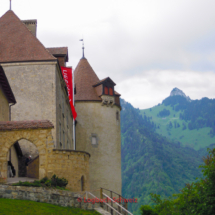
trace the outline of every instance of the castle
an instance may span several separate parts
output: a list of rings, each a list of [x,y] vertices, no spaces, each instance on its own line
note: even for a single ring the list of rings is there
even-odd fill
[[[75,107],[77,114],[75,122],[75,135],[73,131],[73,117],[69,102],[67,87],[62,75],[61,67],[65,67],[68,60],[68,47],[45,48],[36,37],[37,21],[33,20],[21,21],[11,9],[0,18],[0,145],[1,149],[0,156],[0,180],[7,181],[10,176],[8,162],[12,163],[16,171],[16,176],[26,176],[40,179],[46,176],[50,178],[53,174],[68,179],[68,188],[73,191],[80,191],[89,190],[98,195],[98,189],[102,187],[121,194],[121,155],[120,122],[120,94],[114,90],[115,84],[109,77],[100,80],[83,54],[74,72],[75,96]],[[27,171],[22,163],[30,154],[32,158]],[[74,149],[74,140],[76,143]]]

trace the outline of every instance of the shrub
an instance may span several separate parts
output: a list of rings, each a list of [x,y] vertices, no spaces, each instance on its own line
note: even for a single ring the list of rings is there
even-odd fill
[[[68,180],[67,180],[64,178],[59,178],[55,175],[53,175],[51,179],[51,184],[52,186],[57,187],[57,186],[60,187],[66,187],[67,183],[68,185]]]
[[[51,187],[52,183],[51,184],[51,180],[46,180],[45,184],[47,187]]]
[[[59,178],[55,175],[53,175],[50,181],[47,177],[44,177],[44,178],[40,180],[36,180],[33,182],[23,182],[19,181],[18,183],[13,184],[13,186],[26,186],[39,187],[43,186],[43,187],[47,186],[45,187],[54,187],[58,189],[60,188],[61,189],[65,189],[66,185],[68,184],[68,180],[67,180],[64,178]]]
[[[49,178],[45,177],[39,181],[41,182],[39,183],[45,183],[48,179]]]

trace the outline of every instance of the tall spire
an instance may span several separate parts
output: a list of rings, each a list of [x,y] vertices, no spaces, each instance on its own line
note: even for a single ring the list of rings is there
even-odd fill
[[[85,59],[84,52],[84,48],[85,50],[84,45],[84,39],[80,39],[81,42],[82,40],[82,46],[83,54],[82,59]]]
[[[11,9],[11,0],[10,1],[10,11]]]

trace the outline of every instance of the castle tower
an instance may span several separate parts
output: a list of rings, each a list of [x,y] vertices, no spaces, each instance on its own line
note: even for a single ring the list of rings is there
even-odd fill
[[[91,154],[89,174],[90,182],[90,189],[93,194],[99,195],[99,188],[102,187],[121,194],[121,143],[120,120],[120,110],[121,110],[119,97],[120,95],[114,89],[115,84],[109,77],[99,81],[99,79],[84,56],[79,62],[74,72],[75,92],[75,106],[77,114],[76,135],[76,149],[89,152]]]

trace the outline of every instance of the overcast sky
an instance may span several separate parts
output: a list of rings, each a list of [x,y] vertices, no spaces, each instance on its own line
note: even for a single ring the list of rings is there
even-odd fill
[[[130,102],[134,107],[142,109],[149,108],[162,102],[170,93],[173,88],[177,87],[192,99],[201,99],[202,97],[215,98],[215,0],[36,0],[12,0],[12,9],[20,19],[37,19],[38,23],[37,28],[37,37],[42,42],[45,47],[52,47],[67,46],[69,49],[69,61],[68,66],[76,67],[78,62],[82,55],[81,43],[79,40],[83,35],[85,43],[85,56],[100,79],[104,78],[109,76],[116,84],[116,89],[126,101]],[[0,17],[9,9],[9,0],[0,0]]]

